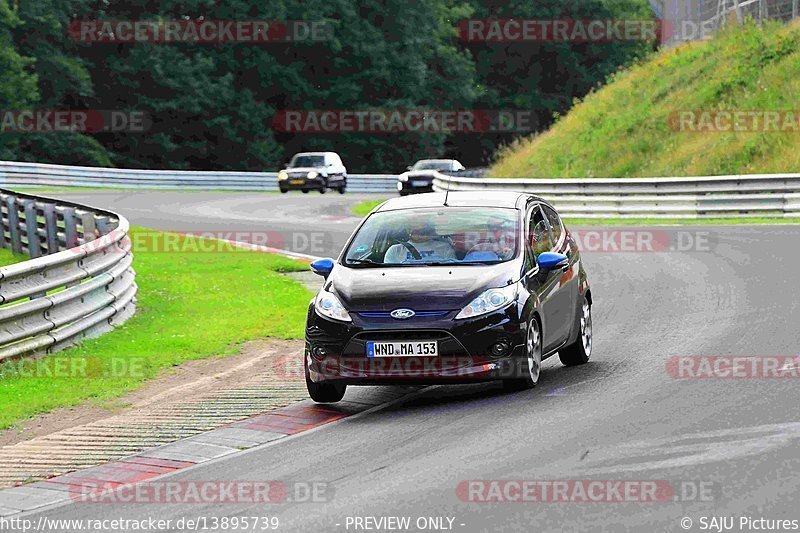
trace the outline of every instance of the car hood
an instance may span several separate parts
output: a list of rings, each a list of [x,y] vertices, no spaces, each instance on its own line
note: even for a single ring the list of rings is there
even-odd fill
[[[311,171],[314,171],[322,174],[324,169],[321,167],[299,167],[295,168],[288,168],[283,170],[289,174],[306,174]]]
[[[446,266],[439,267],[349,268],[337,265],[331,275],[331,291],[336,293],[346,308],[354,312],[375,311],[390,311],[403,306],[417,311],[449,311],[463,308],[484,290],[505,286],[511,280],[516,281],[514,274],[514,260],[500,265]]]

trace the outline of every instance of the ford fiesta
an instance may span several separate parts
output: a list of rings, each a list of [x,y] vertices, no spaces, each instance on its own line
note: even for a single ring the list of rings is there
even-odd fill
[[[578,248],[553,207],[543,200],[530,194],[480,191],[423,194],[389,200],[375,209],[353,234],[337,260],[323,259],[311,263],[312,270],[326,278],[323,287],[309,305],[305,336],[305,374],[309,394],[314,401],[323,403],[341,401],[348,385],[443,383],[501,380],[510,388],[530,388],[538,383],[542,361],[558,352],[562,363],[569,366],[588,362],[592,349],[592,297]]]

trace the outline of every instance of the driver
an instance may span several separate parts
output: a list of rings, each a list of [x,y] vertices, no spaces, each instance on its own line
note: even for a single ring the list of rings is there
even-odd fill
[[[395,244],[388,249],[384,257],[384,263],[389,264],[411,263],[416,261],[423,262],[435,262],[456,259],[455,249],[448,240],[438,235],[433,224],[429,218],[421,217],[415,219],[410,223],[408,232],[409,236],[407,244]],[[418,252],[419,258],[415,257],[414,251]]]
[[[498,260],[509,260],[513,254],[516,244],[516,233],[513,221],[506,218],[498,217],[491,217],[486,222],[486,230],[482,233],[479,241],[471,247],[465,257],[465,261],[472,259],[476,256],[481,256],[487,252],[495,254]]]

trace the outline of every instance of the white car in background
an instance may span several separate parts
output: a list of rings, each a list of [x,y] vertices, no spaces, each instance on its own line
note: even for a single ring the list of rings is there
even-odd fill
[[[333,152],[305,152],[294,155],[286,167],[278,173],[278,183],[281,193],[286,193],[290,190],[301,190],[304,194],[312,190],[317,190],[324,194],[327,189],[338,190],[339,193],[344,194],[346,189],[347,171],[339,155]]]
[[[453,173],[464,171],[465,167],[458,161],[454,159],[429,159],[417,161],[413,166],[407,167],[407,172],[402,173],[398,179],[397,188],[400,195],[403,196],[414,193],[433,192],[433,181],[437,174],[455,174]]]

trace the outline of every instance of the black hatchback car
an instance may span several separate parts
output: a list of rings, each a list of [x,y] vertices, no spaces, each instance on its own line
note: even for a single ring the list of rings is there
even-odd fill
[[[347,385],[438,383],[502,380],[509,388],[533,388],[539,380],[541,361],[557,353],[565,366],[587,363],[592,351],[592,296],[578,247],[553,207],[537,196],[522,193],[481,191],[424,194],[389,200],[373,210],[354,233],[337,260],[323,259],[311,263],[312,270],[325,277],[324,285],[309,306],[305,337],[305,372],[309,395],[317,402],[336,402],[343,398]]]

